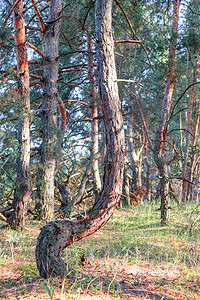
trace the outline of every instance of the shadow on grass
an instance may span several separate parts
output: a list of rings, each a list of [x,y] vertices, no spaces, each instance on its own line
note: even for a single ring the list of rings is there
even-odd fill
[[[112,275],[98,276],[91,276],[90,272],[84,272],[84,266],[83,270],[78,272],[71,271],[70,275],[65,278],[64,287],[62,291],[63,294],[70,292],[70,293],[75,294],[79,293],[80,291],[85,295],[90,294],[93,292],[100,294],[115,296],[129,296],[129,300],[133,296],[143,300],[145,296],[145,298],[158,300],[159,299],[171,300],[177,299],[164,293],[159,293],[151,291],[147,289],[152,283],[152,282],[146,280],[135,283],[130,282],[129,278],[120,278],[120,274],[117,275],[117,281]],[[42,284],[48,286],[52,290],[56,289],[54,290],[58,296],[61,292],[62,287],[62,283],[59,278],[49,279],[48,282],[40,277],[39,276],[34,278],[28,277],[23,277],[21,276],[17,278],[12,278],[0,279],[0,299],[16,299],[16,297],[26,299],[34,296],[37,300],[37,295],[46,294],[45,289],[40,287]]]

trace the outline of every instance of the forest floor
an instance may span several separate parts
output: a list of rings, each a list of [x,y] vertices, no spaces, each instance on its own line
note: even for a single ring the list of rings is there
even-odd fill
[[[183,299],[200,299],[200,223],[198,219],[191,228],[192,222],[196,220],[200,209],[200,205],[194,204],[188,204],[181,207],[174,204],[170,212],[170,223],[164,226],[159,223],[159,213],[153,205],[147,204],[127,209],[116,209],[114,215],[104,227],[93,235],[68,247],[63,255],[67,265],[68,273],[65,278],[61,278],[45,280],[39,276],[36,265],[34,252],[37,238],[43,223],[38,221],[29,220],[21,233],[1,227],[0,250],[0,299],[55,299],[128,299],[172,299],[176,300]],[[86,261],[82,266],[80,258],[83,254]]]

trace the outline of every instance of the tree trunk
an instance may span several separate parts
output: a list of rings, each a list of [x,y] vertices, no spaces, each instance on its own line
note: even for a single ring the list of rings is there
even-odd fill
[[[56,161],[59,154],[57,150],[60,148],[58,145],[57,110],[57,104],[59,99],[57,82],[58,78],[58,74],[59,38],[61,26],[62,0],[50,0],[49,13],[47,24],[44,33],[44,54],[46,55],[46,59],[44,59],[43,84],[43,95],[41,111],[42,111],[41,118],[42,135],[41,156],[41,163],[39,189],[40,200],[42,204],[42,215],[45,221],[49,221],[54,219],[54,180]]]
[[[18,93],[20,97],[20,102],[21,114],[19,117],[18,128],[18,132],[19,150],[17,160],[17,182],[14,194],[14,200],[11,207],[15,208],[11,217],[11,222],[15,228],[20,228],[24,226],[27,213],[27,208],[31,193],[31,184],[29,171],[30,153],[30,134],[29,121],[30,105],[29,82],[29,76],[26,44],[25,25],[23,13],[23,1],[21,0],[19,1],[14,1],[14,4],[17,3],[14,10],[14,18],[15,40],[17,52],[17,63],[18,85]]]
[[[126,144],[125,147],[126,151],[124,159],[125,163],[124,164],[124,171],[123,188],[123,196],[121,201],[120,204],[122,206],[121,204],[123,203],[128,206],[132,205],[131,204],[130,197],[130,190],[129,177],[127,165],[128,155],[128,147],[127,142],[128,144],[127,138],[126,136],[125,143]]]
[[[99,151],[98,138],[98,116],[97,103],[96,99],[97,93],[95,83],[94,69],[92,47],[92,40],[90,32],[90,28],[89,28],[87,37],[88,55],[88,73],[90,88],[90,96],[91,102],[90,100],[91,105],[92,125],[92,135],[91,133],[92,145],[91,156],[94,156]],[[92,167],[93,171],[94,183],[95,201],[98,201],[100,190],[101,192],[101,181],[99,172],[98,159],[94,160],[93,159],[93,163]]]
[[[187,129],[186,134],[186,139],[184,153],[183,169],[182,174],[183,179],[182,190],[182,202],[185,202],[187,199],[188,181],[188,174],[190,178],[191,177],[189,173],[190,173],[190,171],[188,165],[188,159],[190,140],[190,133],[192,129],[192,113],[193,105],[195,90],[195,85],[193,85],[191,91],[190,99],[188,109],[187,115],[188,115],[187,119],[186,128]],[[193,74],[193,83],[196,82],[197,71],[198,61],[198,51],[196,52],[196,56]]]
[[[136,152],[134,148],[133,141],[133,118],[133,114],[131,111],[131,115],[130,117],[127,121],[127,137],[128,151],[131,163],[132,177],[132,186],[131,190],[137,189],[141,188],[141,158],[143,146]]]
[[[193,183],[192,185],[193,179],[194,165],[195,157],[195,153],[196,141],[198,130],[199,123],[200,111],[200,103],[197,111],[196,118],[193,131],[193,139],[191,153],[190,167],[188,171],[188,192],[187,190],[188,199],[192,200],[193,188]]]
[[[94,164],[94,160],[96,160],[100,157],[100,153],[97,153],[93,156],[91,156],[89,161],[84,172],[78,191],[78,192],[72,199],[72,200],[67,202],[66,205],[63,205],[61,207],[62,215],[65,217],[70,217],[71,213],[72,210],[75,205],[80,202],[82,197],[83,197],[85,191],[87,180],[88,182],[88,176]],[[64,200],[63,203],[64,204]]]
[[[146,135],[145,134],[144,141],[144,164],[146,173],[145,180],[146,194],[145,196],[146,200],[149,200],[150,186],[150,165],[148,159],[148,139]],[[149,118],[148,121],[148,125],[147,129],[149,130]]]
[[[41,276],[46,278],[50,276],[57,276],[65,274],[66,270],[66,266],[64,262],[61,258],[62,250],[74,242],[92,234],[104,225],[112,215],[120,197],[122,192],[123,173],[124,163],[124,138],[123,121],[121,111],[121,104],[119,100],[117,82],[114,54],[114,45],[112,33],[112,19],[111,15],[112,7],[112,0],[97,0],[95,4],[96,35],[97,43],[97,57],[98,67],[99,87],[103,116],[106,132],[106,141],[107,147],[105,168],[102,192],[98,202],[94,204],[92,208],[82,214],[77,215],[67,220],[62,220],[51,222],[44,227],[39,235],[36,250],[36,256],[37,266]]]
[[[165,158],[165,153],[164,144],[166,136],[168,118],[171,105],[172,101],[172,97],[174,86],[175,72],[176,50],[177,38],[178,28],[179,12],[180,0],[174,0],[172,31],[170,47],[169,51],[168,68],[168,73],[166,85],[164,99],[163,97],[162,107],[159,115],[159,119],[156,131],[154,145],[154,159],[159,171],[161,186],[160,194],[161,198],[161,223],[166,223],[167,219],[167,212],[169,196],[169,184],[167,166],[167,162]]]

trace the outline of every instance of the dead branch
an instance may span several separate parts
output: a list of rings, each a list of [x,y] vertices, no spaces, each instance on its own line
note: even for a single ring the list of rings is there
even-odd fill
[[[143,43],[139,40],[117,40],[113,42],[116,44],[118,44],[123,43],[121,44],[128,43],[140,44]]]

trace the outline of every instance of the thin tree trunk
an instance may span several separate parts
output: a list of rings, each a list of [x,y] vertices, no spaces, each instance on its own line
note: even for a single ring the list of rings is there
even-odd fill
[[[188,166],[188,159],[190,140],[190,133],[192,129],[192,113],[193,105],[195,90],[195,85],[193,85],[191,91],[190,99],[189,104],[189,109],[187,113],[188,116],[187,119],[186,129],[187,127],[186,136],[186,142],[184,152],[183,170],[182,173],[183,180],[182,189],[182,202],[185,202],[187,199],[188,181],[187,182],[188,173],[190,172]],[[197,73],[198,59],[198,51],[196,52],[196,56],[193,74],[193,83],[196,82]]]
[[[36,250],[36,256],[37,266],[41,276],[46,278],[50,276],[59,276],[65,274],[66,270],[66,266],[64,262],[61,258],[62,250],[74,242],[92,234],[104,225],[112,215],[121,195],[122,191],[124,160],[124,138],[123,121],[121,111],[121,104],[119,100],[118,92],[116,71],[114,55],[114,43],[112,33],[112,19],[111,15],[112,7],[112,0],[96,0],[95,5],[96,36],[97,42],[97,53],[98,71],[100,95],[104,122],[106,131],[106,141],[107,147],[103,187],[100,199],[92,208],[82,214],[76,215],[70,219],[51,222],[44,227],[39,235]]]
[[[87,180],[88,182],[88,176],[94,164],[94,160],[97,160],[100,156],[100,151],[93,156],[91,156],[89,161],[84,172],[78,191],[78,193],[73,197],[71,201],[69,201],[69,198],[67,203],[65,200],[66,204],[66,205],[62,205],[61,207],[62,215],[65,217],[70,217],[71,213],[72,210],[75,205],[80,202],[82,197],[83,197],[85,191]],[[63,204],[64,204],[64,202],[63,200]],[[66,201],[66,198],[65,199]]]
[[[145,184],[146,189],[146,193],[145,197],[148,201],[149,200],[150,186],[150,165],[148,159],[148,139],[149,129],[150,115],[152,114],[149,114],[147,118],[146,125],[147,132],[144,135],[144,163],[146,171]],[[145,130],[144,131],[145,133]]]
[[[18,132],[19,150],[17,160],[17,182],[14,194],[14,200],[12,204],[14,209],[13,213],[11,217],[11,222],[15,228],[20,228],[24,226],[27,213],[27,208],[31,193],[31,184],[29,171],[30,153],[30,134],[29,121],[30,105],[29,82],[29,76],[26,44],[25,25],[23,13],[23,1],[21,0],[19,1],[14,1],[14,4],[17,3],[14,10],[14,18],[15,40],[17,52],[17,62],[18,84],[18,93],[20,96],[20,100],[21,114],[19,117],[18,128]]]
[[[97,93],[95,83],[95,79],[93,63],[92,42],[92,40],[90,32],[90,28],[89,28],[87,37],[88,55],[88,73],[90,88],[91,109],[92,119],[93,119],[92,124],[92,135],[91,133],[92,145],[91,156],[94,156],[99,151],[98,136],[98,116],[97,103],[96,99]],[[99,194],[101,190],[101,181],[99,172],[98,159],[94,160],[93,161],[93,165],[92,165],[94,181],[95,199],[96,202],[99,198]]]
[[[128,147],[127,142],[128,144],[127,138],[127,136],[125,140],[126,144],[126,154],[124,160],[125,160],[124,171],[123,189],[123,196],[122,201],[125,205],[129,206],[131,205],[130,196],[130,190],[129,177],[127,165],[128,155]]]
[[[172,97],[174,86],[175,72],[176,50],[178,28],[179,12],[180,0],[174,0],[172,30],[171,40],[169,52],[168,67],[168,73],[166,85],[164,98],[162,103],[162,107],[160,112],[159,119],[156,131],[154,145],[154,159],[159,171],[161,186],[160,194],[161,198],[161,223],[166,223],[167,219],[167,212],[169,196],[169,183],[167,167],[167,162],[165,158],[164,151],[164,142],[166,137],[167,123],[172,101]]]
[[[197,136],[199,123],[200,111],[200,105],[199,105],[196,116],[196,118],[193,131],[193,140],[192,144],[191,155],[190,166],[188,174],[188,192],[187,190],[188,199],[192,200],[193,188],[193,183],[192,185],[193,177],[194,168],[195,152],[196,140]]]
[[[127,138],[128,150],[131,163],[132,177],[132,188],[130,189],[139,189],[141,186],[141,157],[143,146],[136,152],[134,148],[133,141],[133,114],[132,111],[130,117],[127,121]]]
[[[49,221],[54,219],[54,180],[56,161],[58,153],[58,144],[57,113],[57,104],[59,99],[57,82],[58,78],[58,74],[59,38],[61,26],[62,0],[51,0],[49,8],[48,24],[45,28],[44,35],[44,53],[46,57],[44,61],[43,82],[43,95],[41,111],[42,111],[41,118],[42,135],[41,156],[41,163],[39,189],[40,200],[42,204],[42,215],[45,221]]]

